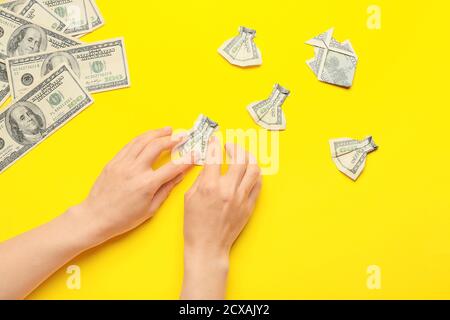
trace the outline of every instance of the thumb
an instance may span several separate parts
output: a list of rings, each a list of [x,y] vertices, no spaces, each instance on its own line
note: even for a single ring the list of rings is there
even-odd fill
[[[184,173],[181,173],[172,180],[162,185],[153,197],[149,210],[151,214],[152,214],[157,211],[168,197],[175,186],[179,184],[183,179],[184,177]]]

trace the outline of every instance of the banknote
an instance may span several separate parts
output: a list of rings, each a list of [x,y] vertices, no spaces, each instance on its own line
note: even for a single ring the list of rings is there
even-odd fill
[[[305,43],[314,47],[315,56],[306,62],[307,64],[317,77],[321,81],[344,87],[351,87],[353,82],[358,58],[350,42],[350,41],[339,42],[332,37],[334,30],[333,28],[325,32],[306,42]]]
[[[24,55],[48,51],[77,45],[81,44],[81,41],[55,31],[40,26],[31,22],[25,18],[12,13],[11,11],[0,8],[0,60],[3,61],[9,57],[16,57]]]
[[[81,33],[72,33],[71,35],[76,37],[79,38],[99,28],[104,25],[104,20],[101,14],[99,9],[94,0],[86,0],[87,17],[88,19],[89,24],[89,28],[86,32],[86,30]]]
[[[87,13],[87,2],[90,0],[41,0],[43,3],[45,5],[61,19],[67,26],[65,33],[70,34],[76,34],[85,33],[89,31],[89,21]]]
[[[92,31],[104,25],[104,20],[96,3],[95,0],[87,0],[87,12],[89,24],[89,30]]]
[[[93,99],[78,81],[78,77],[74,74],[68,66],[64,65],[47,76],[43,81],[33,88],[24,96],[21,99],[17,100],[1,112],[0,117],[0,172],[2,172],[57,130],[84,109],[93,103]]]
[[[220,54],[229,62],[234,65],[237,65],[242,67],[253,66],[262,64],[262,58],[260,50],[257,47],[254,41],[256,35],[256,31],[252,29],[240,26],[239,30],[239,34],[235,37],[231,39],[226,41],[218,50],[219,54]]]
[[[70,66],[75,73],[79,78],[83,86],[92,93],[111,90],[130,86],[130,80],[124,42],[122,38],[115,39],[88,44],[84,44],[79,46],[56,51],[8,59],[6,63],[11,91],[12,98],[17,98],[25,94],[29,88],[50,72],[60,65],[65,63]]]
[[[218,123],[201,114],[196,121],[193,128],[189,131],[183,142],[181,144],[174,148],[175,152],[181,157],[182,157],[188,154],[196,153],[195,164],[199,165],[203,165],[205,162],[207,153],[207,149],[210,138],[214,133],[219,128]]]
[[[66,28],[66,24],[61,20],[53,13],[43,4],[39,1],[35,0],[15,0],[0,4],[0,6],[9,10],[20,16],[24,17],[30,21],[43,27],[60,32],[64,32]]]
[[[330,140],[330,146],[332,158],[338,169],[352,179],[355,180],[359,177],[365,166],[367,155],[371,152],[375,151],[378,147],[370,136],[362,140],[358,140],[347,138],[334,139]]]
[[[3,8],[7,9],[13,12],[14,13],[19,14],[20,11],[27,1],[28,0],[11,0],[7,1],[4,1],[0,3],[0,7]]]
[[[262,127],[269,130],[286,130],[286,119],[283,111],[282,106],[287,98],[290,94],[290,91],[283,87],[278,84],[277,83],[274,87],[270,96],[268,99],[250,104],[247,108],[248,111],[255,122]]]

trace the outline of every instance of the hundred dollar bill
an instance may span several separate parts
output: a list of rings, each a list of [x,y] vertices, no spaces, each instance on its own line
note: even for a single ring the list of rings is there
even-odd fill
[[[89,24],[89,30],[92,31],[104,25],[104,20],[96,3],[95,0],[87,0],[87,12]]]
[[[9,10],[20,16],[24,17],[30,21],[44,27],[60,32],[64,32],[66,28],[66,24],[62,21],[54,14],[43,4],[39,1],[35,0],[15,0],[0,4],[0,6]]]
[[[14,14],[10,11],[0,8],[0,60],[4,60],[10,57],[16,57],[24,55],[42,52],[69,47],[81,44],[79,40],[66,36],[61,33],[46,28],[33,23],[23,17]]]
[[[254,41],[256,34],[255,30],[244,27],[239,27],[239,35],[233,38],[226,41],[218,50],[219,54],[220,54],[229,62],[234,65],[237,65],[242,67],[253,66],[262,64],[262,59],[260,50],[257,47]]]
[[[378,147],[370,136],[362,140],[356,140],[348,138],[343,138],[330,140],[330,146],[332,158],[338,169],[352,179],[355,180],[359,177],[365,166],[365,164],[368,153],[375,151]]]
[[[250,104],[247,108],[250,115],[257,124],[266,129],[271,130],[286,130],[286,121],[282,106],[289,95],[290,91],[284,88],[278,84],[276,84],[273,89],[272,93],[268,99]]]
[[[67,29],[65,31],[66,34],[76,34],[85,33],[89,31],[89,21],[87,13],[87,6],[86,2],[90,0],[41,0],[43,3],[45,5],[53,12],[67,25]]]
[[[19,12],[21,9],[25,4],[27,0],[12,0],[8,1],[2,1],[4,2],[0,3],[0,7],[7,9],[17,14],[19,14]]]
[[[99,28],[104,25],[104,20],[94,0],[86,0],[87,17],[88,19],[89,24],[89,28],[88,30],[81,33],[73,32],[71,35],[78,38],[82,37],[91,32]]]
[[[181,144],[174,148],[175,152],[181,157],[185,156],[186,154],[190,154],[195,151],[199,157],[195,159],[195,164],[199,165],[203,165],[205,162],[207,153],[207,149],[210,138],[213,134],[219,128],[218,124],[204,115],[200,115],[196,121],[193,128],[188,132],[187,136]]]
[[[0,172],[2,172],[57,130],[84,109],[93,103],[93,99],[79,82],[77,76],[65,65],[52,73],[23,97],[12,104],[0,113]]]
[[[92,93],[111,90],[120,88],[129,87],[130,83],[127,61],[123,38],[114,39],[51,52],[8,59],[6,63],[11,90],[11,94],[14,99],[25,94],[29,88],[43,77],[60,65],[65,63],[70,66],[75,73],[79,78],[83,86]]]

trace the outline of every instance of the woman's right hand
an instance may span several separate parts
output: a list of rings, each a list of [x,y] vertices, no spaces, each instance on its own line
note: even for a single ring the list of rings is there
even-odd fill
[[[226,277],[228,269],[229,252],[233,244],[249,220],[254,208],[261,189],[262,181],[260,170],[253,156],[237,145],[231,144],[226,144],[226,150],[230,160],[227,173],[221,176],[222,148],[215,136],[210,143],[206,163],[203,170],[192,187],[185,195],[185,220],[184,224],[185,254],[185,278],[181,297],[185,299],[220,299],[224,298]]]

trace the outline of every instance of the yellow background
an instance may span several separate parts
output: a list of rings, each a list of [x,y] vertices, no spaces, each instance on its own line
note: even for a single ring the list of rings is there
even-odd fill
[[[251,102],[268,97],[274,83],[278,82],[293,91],[284,106],[288,127],[280,136],[280,168],[277,175],[266,176],[259,203],[251,221],[232,251],[227,297],[232,299],[401,298],[450,298],[450,201],[448,75],[448,20],[450,6],[442,1],[347,0],[297,1],[141,1],[97,0],[107,25],[82,39],[87,42],[125,36],[132,83],[132,88],[96,94],[94,104],[0,176],[0,240],[5,240],[48,221],[84,199],[100,170],[127,141],[147,129],[170,125],[176,128],[190,128],[200,112],[220,122],[221,128],[257,128],[244,108]],[[199,172],[197,167],[176,190],[154,219],[129,234],[86,253],[72,262],[80,266],[82,273],[82,290],[67,290],[65,268],[60,270],[31,295],[31,299],[131,298],[178,299],[183,273],[183,195]],[[348,90],[319,82],[304,62],[313,56],[313,49],[303,42],[334,26],[336,40],[350,39],[360,59],[353,87]],[[369,156],[365,171],[356,183],[339,172],[331,160],[328,139],[339,137],[362,138],[371,134],[380,148]],[[240,25],[257,29],[256,42],[263,54],[263,66],[242,70],[227,63],[216,51],[225,40],[235,36]],[[368,7],[373,3],[382,8],[382,30],[369,30],[366,25]],[[381,266],[381,290],[368,290],[366,283],[368,265]]]

